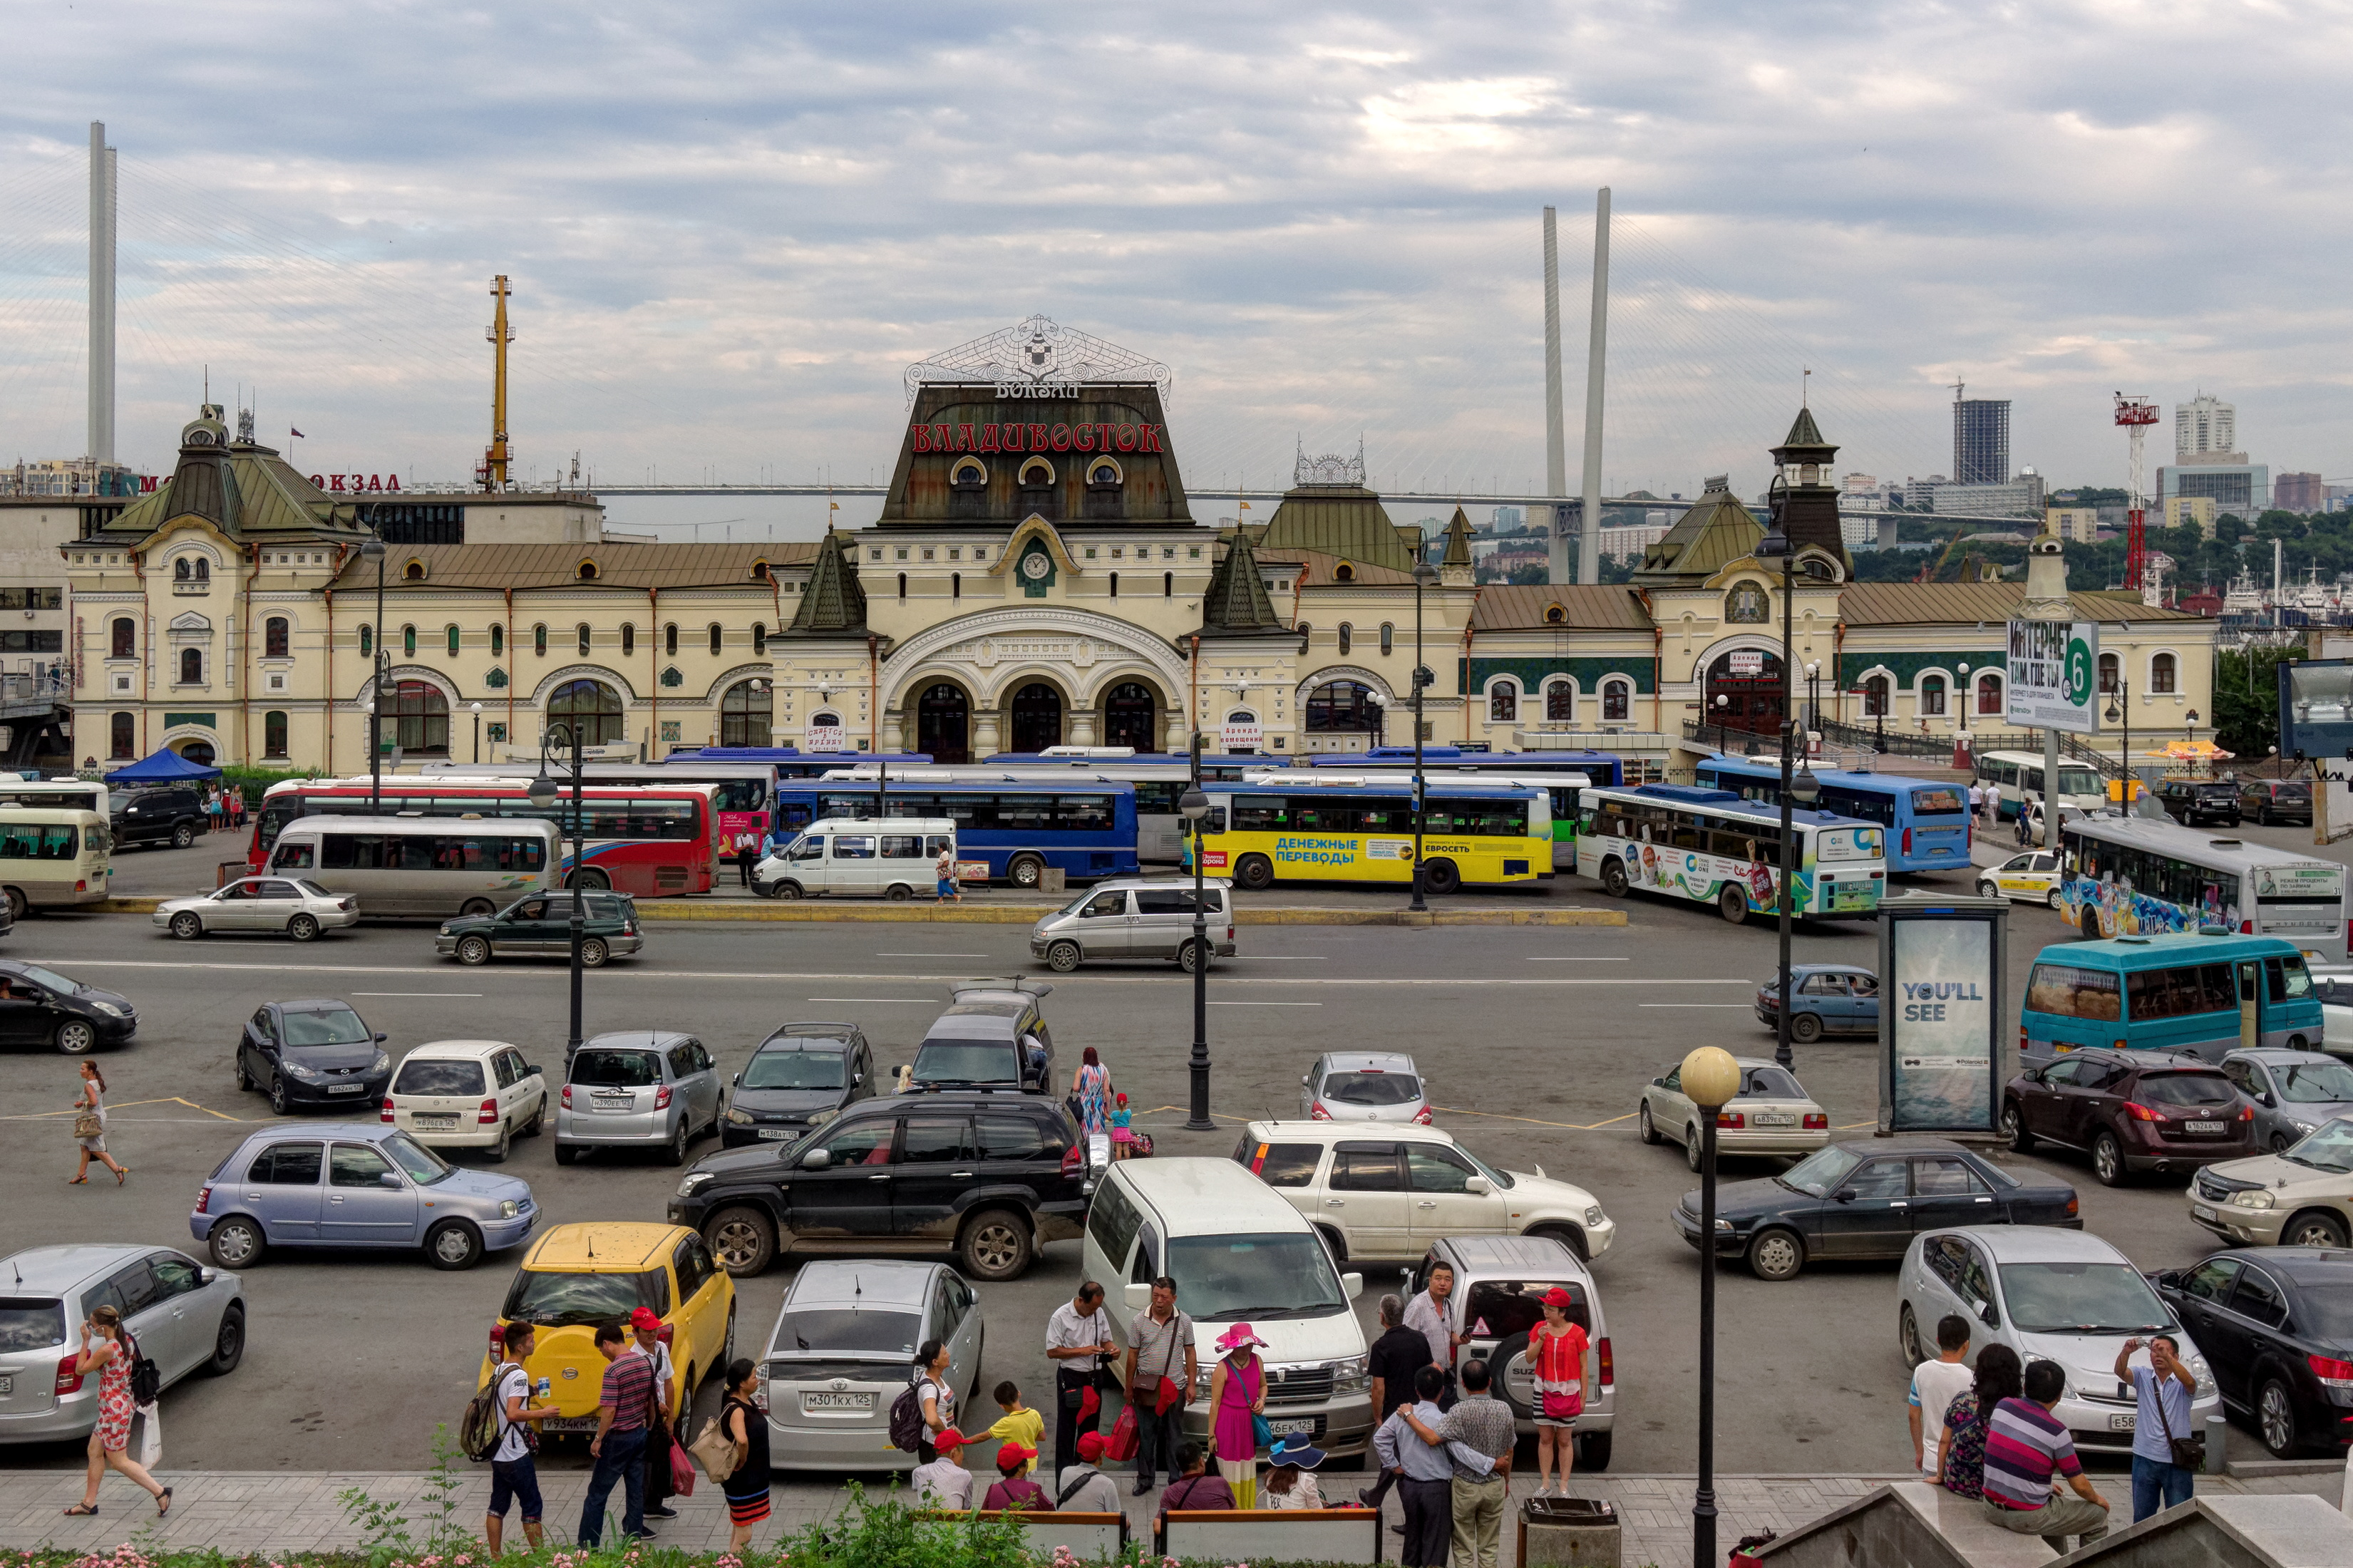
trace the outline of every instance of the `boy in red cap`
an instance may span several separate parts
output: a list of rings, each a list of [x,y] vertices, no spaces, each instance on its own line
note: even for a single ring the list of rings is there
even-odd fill
[[[1010,1440],[1000,1443],[996,1458],[1001,1479],[990,1486],[980,1507],[987,1510],[1051,1511],[1055,1505],[1037,1483],[1022,1473],[1037,1458],[1037,1450],[1029,1445]]]

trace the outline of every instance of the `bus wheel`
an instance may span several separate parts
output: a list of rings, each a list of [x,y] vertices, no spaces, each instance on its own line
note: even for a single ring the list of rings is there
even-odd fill
[[[788,880],[780,880],[768,886],[768,896],[786,900],[797,900],[803,896],[803,890],[797,883]]]
[[[590,890],[609,890],[612,885],[609,876],[600,869],[586,868],[574,872],[567,879],[565,885],[569,888]]]
[[[13,922],[25,920],[31,910],[27,896],[18,888],[11,886],[5,889],[5,900]]]
[[[1043,861],[1033,856],[1023,855],[1015,858],[1008,866],[1008,879],[1015,888],[1034,889],[1041,884],[1044,867]]]
[[[906,884],[892,884],[886,892],[886,900],[891,901],[908,901],[912,896],[912,890]]]
[[[483,898],[466,900],[459,912],[462,917],[474,918],[490,916],[496,912],[496,904]]]
[[[1727,885],[1719,896],[1719,911],[1726,921],[1736,924],[1745,924],[1749,913],[1746,890],[1737,886]]]
[[[1604,859],[1599,869],[1599,879],[1605,892],[1613,897],[1623,898],[1629,895],[1630,884],[1622,861],[1614,857]]]
[[[1250,854],[1242,857],[1235,868],[1235,881],[1248,890],[1263,890],[1271,886],[1274,879],[1271,864],[1263,855]]]
[[[1447,858],[1436,858],[1426,862],[1424,868],[1424,884],[1428,893],[1443,896],[1458,892],[1461,885],[1461,874],[1455,863]]]
[[[2096,911],[2087,906],[2082,916],[2081,928],[2083,935],[2088,940],[2100,940],[2101,932]]]

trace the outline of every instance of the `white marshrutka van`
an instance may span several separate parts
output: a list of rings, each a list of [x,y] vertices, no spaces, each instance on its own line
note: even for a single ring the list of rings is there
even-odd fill
[[[943,847],[955,854],[955,823],[950,818],[892,817],[884,819],[833,818],[814,821],[797,839],[764,859],[754,871],[754,889],[763,897],[794,899],[832,892],[897,900],[934,896],[937,856]]]
[[[1368,1348],[1351,1303],[1364,1287],[1360,1273],[1340,1273],[1322,1236],[1281,1194],[1229,1159],[1160,1157],[1113,1163],[1094,1196],[1083,1243],[1084,1276],[1106,1282],[1108,1310],[1125,1342],[1131,1323],[1148,1310],[1151,1280],[1169,1275],[1177,1286],[1176,1306],[1194,1321],[1198,1374],[1182,1417],[1186,1437],[1206,1443],[1211,1424],[1208,1397],[1219,1337],[1237,1322],[1248,1322],[1265,1343],[1265,1417],[1274,1437],[1298,1433],[1345,1461],[1341,1468],[1360,1468],[1376,1423],[1369,1393]]]

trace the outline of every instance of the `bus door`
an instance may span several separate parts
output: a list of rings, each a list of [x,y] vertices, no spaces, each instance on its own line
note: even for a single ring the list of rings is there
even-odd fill
[[[2253,1049],[2262,1045],[2261,1011],[2263,986],[2263,964],[2260,959],[2238,961],[2237,964],[2239,990],[2240,1048]]]

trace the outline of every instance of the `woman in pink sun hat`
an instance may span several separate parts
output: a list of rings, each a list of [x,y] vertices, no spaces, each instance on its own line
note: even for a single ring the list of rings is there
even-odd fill
[[[1214,1345],[1223,1357],[1213,1372],[1210,1396],[1213,1440],[1218,1471],[1234,1494],[1238,1509],[1256,1508],[1256,1420],[1264,1407],[1264,1367],[1256,1352],[1265,1344],[1249,1322],[1237,1322],[1218,1338]]]

